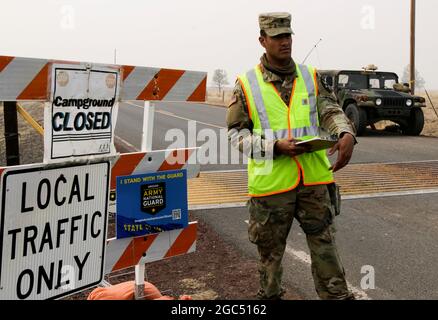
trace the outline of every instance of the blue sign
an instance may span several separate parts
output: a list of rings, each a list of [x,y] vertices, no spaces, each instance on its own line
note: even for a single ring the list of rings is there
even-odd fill
[[[161,232],[176,229],[181,229],[187,227],[188,223],[187,184],[187,175],[186,170],[176,170],[174,171],[165,171],[153,173],[128,176],[121,176],[116,178],[116,196],[117,204],[116,223],[117,227],[116,232],[118,238],[132,237]]]

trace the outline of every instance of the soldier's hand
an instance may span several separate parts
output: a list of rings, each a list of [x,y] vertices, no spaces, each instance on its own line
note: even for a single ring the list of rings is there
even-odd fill
[[[344,133],[337,143],[329,151],[328,153],[331,157],[337,150],[338,152],[337,160],[334,165],[329,168],[329,170],[333,170],[335,172],[341,169],[346,166],[349,162],[351,158],[353,152],[355,139],[350,133]]]
[[[304,153],[310,151],[310,147],[308,146],[297,146],[295,143],[301,140],[292,139],[284,139],[278,140],[275,144],[274,148],[276,154],[284,155],[292,157],[294,157]]]

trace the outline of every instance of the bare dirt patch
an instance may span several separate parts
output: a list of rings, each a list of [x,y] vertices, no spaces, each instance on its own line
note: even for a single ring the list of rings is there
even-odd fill
[[[433,109],[432,105],[424,92],[424,94],[419,94],[422,96],[426,99],[427,103],[427,107],[423,109],[424,114],[425,118],[425,126],[422,132],[422,135],[438,137],[438,117],[436,113],[438,113],[438,91],[433,91],[435,92],[429,92],[434,108]]]

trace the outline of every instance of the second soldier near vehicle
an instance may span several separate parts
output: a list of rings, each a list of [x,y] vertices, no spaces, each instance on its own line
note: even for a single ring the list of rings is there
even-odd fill
[[[238,77],[231,102],[227,111],[227,121],[229,137],[232,145],[248,156],[248,186],[250,198],[248,205],[250,215],[248,232],[250,241],[257,245],[259,256],[260,290],[257,295],[259,299],[280,299],[284,293],[281,285],[282,275],[282,260],[293,219],[297,219],[306,235],[312,262],[311,268],[317,293],[321,299],[353,299],[353,294],[348,290],[344,270],[334,240],[334,218],[339,212],[339,194],[332,174],[349,163],[355,143],[355,133],[349,121],[330,93],[321,83],[319,75],[313,67],[296,64],[292,58],[292,40],[291,17],[289,13],[266,13],[259,16],[260,33],[259,42],[266,51],[257,67]],[[304,147],[295,145],[295,141],[310,139],[320,134],[320,127],[339,138],[338,142],[328,153],[339,152],[335,164],[331,166],[325,150],[310,152]]]

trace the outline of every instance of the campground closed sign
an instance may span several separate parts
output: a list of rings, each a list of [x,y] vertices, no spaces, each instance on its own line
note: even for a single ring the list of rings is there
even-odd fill
[[[110,165],[108,161],[85,165],[67,165],[55,168],[39,165],[21,166],[17,169],[11,168],[4,171],[1,183],[0,252],[0,299],[38,299],[59,298],[98,284],[103,278],[106,241],[108,188],[110,169]]]
[[[44,131],[45,137],[45,150],[44,157],[46,163],[61,162],[71,159],[83,158],[93,155],[97,156],[114,155],[116,151],[114,145],[114,131],[116,123],[120,88],[120,70],[116,68],[93,65],[80,65],[76,66],[57,64],[52,64],[51,85],[51,106],[45,108],[45,127],[50,129]]]

